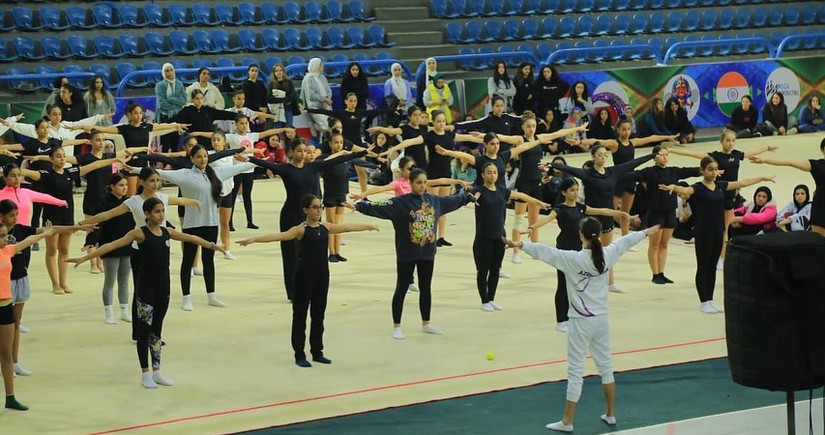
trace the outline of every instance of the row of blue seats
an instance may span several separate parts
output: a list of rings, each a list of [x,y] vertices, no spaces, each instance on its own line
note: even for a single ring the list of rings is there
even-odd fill
[[[184,4],[171,4],[166,7],[153,3],[148,3],[140,9],[128,3],[116,4],[100,2],[89,9],[77,5],[63,10],[50,6],[45,6],[36,10],[25,6],[16,7],[8,11],[0,10],[0,30],[15,30],[34,31],[44,29],[54,30],[108,28],[139,27],[246,25],[347,22],[362,21],[370,21],[375,19],[366,15],[363,0],[350,0],[346,5],[340,0],[329,0],[324,4],[314,1],[308,1],[303,6],[294,2],[286,2],[281,5],[274,3],[263,3],[259,7],[249,2],[238,3],[236,8],[231,4],[217,4],[213,7],[208,4],[192,3],[191,8]]]
[[[759,4],[767,2],[774,3],[779,3],[783,0],[431,0],[430,5],[431,14],[435,17],[444,19],[501,16],[558,14],[638,10],[652,9],[650,10],[716,6]]]
[[[573,44],[567,42],[549,43],[541,43],[536,45],[522,44],[515,47],[504,45],[499,46],[497,50],[489,47],[482,47],[477,50],[470,48],[461,48],[458,54],[479,54],[521,52],[533,53],[543,63],[550,54],[558,50],[567,49],[616,46],[623,45],[649,45],[653,50],[646,49],[611,51],[601,51],[597,53],[574,53],[560,58],[554,63],[561,64],[574,64],[590,62],[619,61],[646,59],[655,59],[654,54],[661,57],[672,46],[678,42],[725,40],[729,39],[757,37],[767,39],[773,46],[777,46],[787,36],[800,33],[786,33],[780,30],[769,33],[758,31],[735,34],[721,35],[717,38],[711,35],[698,36],[694,35],[687,35],[683,38],[677,37],[659,38],[661,37],[635,38],[629,41],[617,40],[609,41],[602,39],[591,41],[580,41]],[[687,58],[696,57],[761,54],[766,53],[768,48],[761,44],[731,42],[731,43],[713,47],[684,47],[678,50],[675,57]],[[810,39],[797,40],[785,47],[785,51],[824,49],[825,39],[816,29],[810,29]],[[486,70],[494,67],[495,59],[484,60],[462,61],[461,64],[464,69],[475,70]],[[505,60],[510,67],[516,67],[522,62],[528,60],[517,57],[510,57]]]
[[[229,67],[241,65],[246,66],[253,64],[259,65],[262,73],[261,77],[267,80],[274,66],[278,64],[287,65],[303,63],[307,63],[308,59],[301,56],[292,56],[285,58],[271,56],[262,60],[251,57],[247,57],[236,63],[232,58],[218,58],[213,62],[207,59],[197,59],[190,63],[180,60],[170,61],[178,71],[187,68],[200,68]],[[90,72],[100,76],[109,84],[116,84],[129,73],[140,70],[160,70],[162,65],[156,61],[149,61],[139,64],[125,62],[119,63],[113,68],[106,64],[93,64],[86,69],[77,65],[68,65],[63,68],[62,72]],[[348,62],[353,61],[362,62],[374,59],[383,60],[392,59],[392,54],[385,52],[379,52],[373,57],[367,54],[359,53],[351,57],[341,54],[336,54],[328,59],[320,56],[324,61],[337,62]],[[6,75],[19,75],[32,73],[39,74],[49,74],[61,71],[54,68],[44,66],[36,68],[32,71],[17,67],[6,69]],[[140,88],[152,86],[161,79],[160,74],[156,76],[131,78],[127,84],[128,88]],[[246,79],[246,72],[223,74],[215,72],[211,76],[211,80],[217,84],[225,75],[234,81],[241,81]],[[378,67],[363,67],[364,72],[370,76],[390,75],[389,65]],[[41,79],[26,90],[35,90],[51,91],[54,79]],[[343,75],[346,67],[326,68],[326,75],[330,78],[338,78]],[[70,79],[71,84],[82,90],[88,89],[87,79]],[[197,79],[194,74],[179,74],[179,78],[186,83],[192,82]],[[11,81],[9,87],[13,90],[20,89],[21,81]],[[304,75],[304,71],[289,74],[291,79],[299,79]]]
[[[619,36],[631,34],[657,34],[667,32],[713,31],[720,30],[802,25],[825,24],[825,3],[817,10],[817,6],[807,5],[801,10],[797,6],[764,8],[752,10],[745,8],[735,11],[731,9],[707,9],[703,12],[692,10],[686,12],[674,11],[667,14],[661,12],[629,14],[605,14],[596,16],[584,15],[577,19],[571,16],[545,18],[541,20],[529,18],[522,20],[488,21],[484,23],[477,21],[470,21],[463,25],[458,22],[448,22],[445,27],[446,40],[451,43],[469,43],[556,38],[604,36]]]
[[[105,35],[96,36],[90,40],[80,35],[71,35],[65,40],[48,36],[38,40],[20,35],[12,40],[13,51],[5,39],[0,38],[0,62],[9,62],[18,60],[67,59],[72,58],[81,59],[134,57],[200,54],[212,54],[273,51],[298,51],[384,47],[392,47],[394,43],[387,42],[384,27],[372,25],[365,29],[351,25],[347,30],[336,26],[330,27],[326,32],[316,27],[309,27],[302,33],[298,28],[286,28],[281,32],[271,28],[264,29],[260,35],[246,28],[233,35],[222,29],[209,32],[200,30],[190,35],[182,31],[171,31],[166,38],[158,32],[148,32],[144,35],[122,34],[116,39]]]

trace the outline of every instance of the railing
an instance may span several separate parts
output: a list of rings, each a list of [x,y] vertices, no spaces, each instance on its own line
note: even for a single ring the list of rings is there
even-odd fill
[[[384,66],[391,65],[398,62],[408,77],[412,77],[411,71],[408,65],[396,59],[375,59],[371,60],[357,61],[363,70],[364,69],[375,66]],[[308,63],[299,63],[295,64],[291,64],[285,67],[285,72],[288,77],[301,77],[307,71]],[[332,69],[339,68],[344,69],[350,65],[353,61],[349,60],[348,61],[338,62],[324,62],[323,64],[325,69]]]
[[[155,70],[137,70],[129,73],[121,79],[114,95],[119,98],[123,96],[123,93],[127,83],[132,79],[138,77],[146,77],[148,76],[161,77],[163,73],[162,70],[157,69]],[[209,67],[209,72],[220,73],[226,73],[245,72],[249,69],[247,65],[239,65],[241,66],[225,67]],[[176,69],[175,72],[178,78],[184,74],[196,74],[201,68],[186,68],[184,69]]]
[[[711,47],[723,46],[737,44],[758,44],[767,48],[771,59],[775,58],[775,48],[767,39],[758,37],[750,37],[748,38],[722,39],[718,40],[688,41],[683,41],[675,43],[669,47],[662,62],[662,65],[668,65],[671,58],[675,56],[679,49],[686,48]]]
[[[566,48],[557,50],[549,54],[546,60],[546,64],[554,64],[557,59],[565,57],[569,55],[581,55],[585,56],[592,53],[600,54],[620,52],[637,51],[641,52],[646,51],[650,51],[656,60],[657,64],[661,64],[661,53],[658,53],[654,47],[648,44],[632,44],[628,45],[621,45],[598,47]]]
[[[811,33],[805,34],[790,35],[786,37],[781,41],[776,50],[775,58],[782,58],[783,53],[788,45],[793,42],[800,41],[804,41],[810,38],[818,39],[821,38],[825,38],[825,33]]]
[[[467,54],[435,56],[434,59],[438,62],[474,60],[486,60],[488,59],[503,60],[511,58],[525,58],[538,68],[541,65],[539,59],[532,53],[520,51],[516,51],[512,52],[483,53],[475,54]],[[426,68],[426,61],[422,61],[417,70],[415,76],[416,83],[425,74]]]
[[[96,74],[91,72],[55,72],[57,73],[37,74],[5,75],[0,75],[0,82],[19,81],[30,81],[28,80],[39,82],[39,81],[51,79],[51,81],[60,77],[65,77],[69,79],[78,79],[91,78],[96,76]]]

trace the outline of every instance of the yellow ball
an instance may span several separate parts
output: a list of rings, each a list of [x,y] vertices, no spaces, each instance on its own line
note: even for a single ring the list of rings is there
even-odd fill
[[[492,361],[495,357],[495,354],[492,352],[488,352],[486,356],[487,360],[488,360]]]

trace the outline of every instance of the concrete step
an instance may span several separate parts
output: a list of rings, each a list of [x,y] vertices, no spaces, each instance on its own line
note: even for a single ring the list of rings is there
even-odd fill
[[[392,20],[413,20],[430,18],[429,8],[420,6],[391,6],[389,7],[376,7],[374,11],[377,21]]]
[[[431,31],[433,32],[388,32],[388,39],[399,44],[396,48],[402,48],[414,44],[419,45],[423,44],[430,45],[441,45],[443,42],[443,33],[441,32]]]
[[[377,22],[381,25],[389,32],[401,32],[424,31],[433,31],[444,32],[444,21],[436,19],[417,19],[415,20],[391,20]]]

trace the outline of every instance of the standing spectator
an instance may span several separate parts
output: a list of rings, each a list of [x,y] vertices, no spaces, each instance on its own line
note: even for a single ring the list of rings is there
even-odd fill
[[[187,104],[192,104],[191,95],[192,91],[196,89],[200,90],[204,97],[204,105],[217,109],[225,109],[225,102],[223,96],[215,85],[210,82],[211,73],[208,68],[203,67],[198,70],[198,80],[186,88]]]
[[[797,130],[795,127],[789,129],[788,121],[788,110],[784,100],[784,95],[780,92],[776,92],[771,95],[769,100],[763,108],[762,111],[763,128],[765,133],[773,135],[777,135],[796,134]]]
[[[540,74],[534,84],[532,96],[536,103],[537,113],[541,114],[546,112],[547,109],[553,109],[558,117],[561,113],[559,109],[559,101],[566,90],[567,84],[561,80],[555,67],[550,65],[543,66]]]
[[[178,113],[186,103],[186,99],[185,88],[182,82],[176,78],[174,66],[170,63],[165,63],[162,68],[163,74],[163,79],[155,85],[155,94],[157,102],[156,111],[157,120],[162,123],[174,122],[173,120]],[[180,135],[174,134],[167,134],[161,138],[162,152],[168,152],[177,151],[177,146]]]
[[[423,98],[427,113],[431,114],[435,111],[441,111],[445,114],[447,124],[452,124],[452,111],[450,106],[455,102],[443,76],[438,75],[434,80],[428,84],[425,92]]]
[[[103,78],[97,74],[89,81],[89,90],[83,96],[86,112],[89,117],[97,115],[108,115],[115,112],[115,104],[113,95],[107,90]],[[99,125],[104,126],[112,125],[112,120],[105,116],[99,121]]]
[[[83,96],[79,93],[75,87],[70,84],[64,84],[60,90],[59,98],[55,103],[55,105],[61,108],[62,116],[62,120],[71,122],[75,122],[87,118],[85,105],[83,101]]]
[[[68,78],[64,76],[60,76],[55,79],[53,83],[53,87],[52,91],[49,96],[45,102],[41,115],[44,116],[48,116],[49,108],[53,106],[59,98],[60,91],[63,85],[69,84]]]
[[[663,100],[659,98],[654,98],[651,102],[651,110],[645,115],[644,120],[648,135],[670,135],[675,134],[667,128],[665,121],[665,112]]]
[[[245,106],[253,111],[266,113],[268,112],[267,99],[267,89],[263,82],[258,79],[259,69],[257,64],[250,64],[248,67],[248,78],[244,82],[242,86],[245,97]],[[262,131],[265,127],[265,121],[261,118],[256,118],[255,123],[251,125],[252,131]]]
[[[504,99],[504,112],[509,113],[513,110],[513,99],[516,93],[516,88],[512,81],[509,77],[507,71],[507,64],[500,60],[495,62],[495,68],[493,77],[489,78],[487,85],[489,102],[496,94]]]
[[[368,80],[359,63],[352,61],[349,65],[342,79],[340,88],[341,92],[340,96],[344,106],[346,106],[347,95],[351,93],[357,95],[357,101],[356,110],[367,110],[367,101],[369,97],[369,89]]]
[[[731,116],[731,121],[725,128],[736,132],[736,138],[762,137],[761,133],[757,131],[758,115],[758,111],[752,104],[752,99],[750,95],[746,95],[742,97],[740,107],[735,108]]]
[[[297,109],[295,88],[291,80],[287,79],[283,64],[277,64],[273,67],[272,76],[268,84],[267,101],[270,113],[276,117],[275,122],[275,127],[284,127],[288,125],[292,125],[293,116],[301,113]]]
[[[807,104],[800,109],[798,120],[798,130],[802,133],[807,133],[819,131],[825,131],[825,117],[821,109],[820,97],[817,95],[813,95],[809,100]]]
[[[327,78],[323,75],[324,68],[323,61],[318,57],[310,59],[307,69],[307,73],[304,77],[301,84],[301,98],[306,109],[319,109],[330,110],[332,107],[332,93]],[[312,125],[318,136],[320,137],[322,133],[328,130],[328,123],[327,116],[322,114],[310,114],[312,121]]]
[[[688,119],[687,112],[680,104],[676,98],[671,98],[668,103],[668,109],[665,114],[665,127],[674,134],[679,134],[678,140],[682,144],[692,143],[694,140],[694,128]]]
[[[409,81],[403,78],[403,69],[399,63],[393,63],[391,69],[392,77],[385,82],[384,89],[384,94],[385,98],[391,95],[398,99],[398,106],[406,109],[412,105],[412,96],[411,85]],[[436,75],[433,79],[431,83],[433,83],[437,80],[440,75]],[[426,100],[426,96],[422,97],[425,106],[427,105]],[[428,82],[426,90],[431,86]],[[423,89],[419,92],[427,93]]]
[[[429,83],[433,81],[438,74],[437,69],[437,61],[431,57],[425,60],[426,66],[425,74],[416,80],[416,89],[417,93],[416,98],[416,107],[425,107],[423,100],[423,93]]]
[[[517,115],[521,115],[526,110],[535,111],[535,101],[533,97],[534,78],[533,67],[529,62],[522,62],[519,66],[517,73],[513,80],[516,91],[513,100],[513,110]]]

